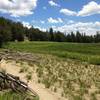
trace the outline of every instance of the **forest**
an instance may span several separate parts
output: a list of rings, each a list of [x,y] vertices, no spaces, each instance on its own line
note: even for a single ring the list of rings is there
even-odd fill
[[[20,41],[18,42],[26,40],[33,41],[46,41],[61,42],[68,42],[83,43],[96,43],[100,42],[100,32],[98,32],[94,35],[86,35],[86,33],[82,33],[78,31],[74,33],[72,29],[72,32],[70,33],[63,33],[59,31],[54,31],[53,27],[52,29],[51,27],[48,31],[44,32],[40,30],[37,28],[32,27],[34,26],[34,25],[30,28],[28,28],[24,26],[23,25],[21,22],[15,22],[9,19],[3,18],[5,17],[0,17],[0,47],[4,46],[2,45],[10,41]]]

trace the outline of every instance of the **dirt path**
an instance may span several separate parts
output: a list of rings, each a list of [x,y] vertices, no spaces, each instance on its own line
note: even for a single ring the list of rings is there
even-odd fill
[[[40,99],[41,100],[68,100],[63,98],[62,98],[57,94],[56,93],[52,93],[52,92],[45,88],[44,87],[42,84],[38,84],[38,83],[32,80],[29,84],[30,87],[39,95]],[[25,74],[23,73],[19,73],[20,67],[18,67],[14,61],[6,63],[6,61],[4,60],[2,60],[0,66],[0,68],[6,69],[7,72],[20,77],[22,79],[20,80],[26,81],[25,76]]]

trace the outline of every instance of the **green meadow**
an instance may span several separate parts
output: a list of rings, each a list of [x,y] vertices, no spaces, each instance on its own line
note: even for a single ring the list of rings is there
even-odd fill
[[[37,53],[42,54],[47,54],[56,56],[61,57],[66,59],[69,58],[67,59],[72,59],[76,60],[83,61],[93,64],[99,65],[100,63],[100,44],[98,43],[71,43],[59,42],[61,43],[57,42],[14,42],[16,43],[10,42],[9,44],[4,47],[5,48],[18,51],[25,52]]]
[[[28,99],[24,99],[27,97],[25,94],[19,94],[19,93],[16,93],[12,91],[3,91],[3,92],[0,92],[0,100],[28,100]],[[32,100],[40,100],[38,98],[34,98]],[[30,99],[29,100],[30,100]]]

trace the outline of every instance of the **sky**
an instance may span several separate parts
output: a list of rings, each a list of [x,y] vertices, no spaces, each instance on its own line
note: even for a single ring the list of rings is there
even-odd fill
[[[45,31],[49,29],[51,27],[56,31],[60,31],[66,33],[66,34],[71,32],[72,31],[74,32],[79,31],[83,33],[85,32],[85,33],[89,35],[93,35],[98,31],[100,31],[100,0],[0,0],[0,16],[2,16],[9,19],[16,21],[20,21],[23,25],[29,28],[32,26],[36,28],[38,28],[43,31]]]

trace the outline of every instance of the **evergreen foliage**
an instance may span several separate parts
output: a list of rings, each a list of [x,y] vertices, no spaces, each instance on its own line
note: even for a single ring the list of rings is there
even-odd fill
[[[44,32],[39,30],[40,29],[32,27],[30,28],[25,27],[20,23],[22,22],[15,22],[11,20],[3,18],[4,17],[0,17],[0,46],[1,48],[3,44],[9,41],[24,41],[26,36],[28,40],[31,41],[49,41],[64,42],[69,42],[84,43],[96,43],[100,42],[100,32],[97,32],[96,35],[94,35],[90,36],[85,34],[86,33],[80,33],[78,30],[75,34],[72,30],[72,32],[68,34],[66,32],[66,34],[59,31],[57,31],[55,32],[52,27],[51,29],[50,27],[49,31]]]

